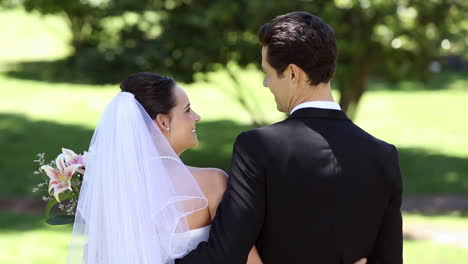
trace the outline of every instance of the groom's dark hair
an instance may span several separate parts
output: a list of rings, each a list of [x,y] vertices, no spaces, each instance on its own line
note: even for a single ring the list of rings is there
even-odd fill
[[[280,78],[289,64],[294,64],[301,68],[308,76],[310,84],[315,85],[328,82],[332,77],[335,71],[337,54],[336,42],[333,29],[318,17],[306,12],[298,11],[278,16],[260,27],[258,34],[261,44],[267,48],[266,60],[276,71]]]
[[[176,101],[174,93],[175,82],[171,78],[152,73],[144,72],[140,72],[129,75],[126,79],[121,82],[120,87],[122,91],[129,92],[135,95],[136,100],[141,104],[151,118],[154,120],[158,114],[169,114],[170,110],[176,105]]]

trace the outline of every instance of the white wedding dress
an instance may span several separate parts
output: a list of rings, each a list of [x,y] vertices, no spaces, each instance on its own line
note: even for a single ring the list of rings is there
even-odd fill
[[[174,263],[174,259],[180,258],[197,247],[198,243],[208,240],[210,226],[191,230],[186,217],[207,207],[208,201],[193,176],[175,152],[165,137],[141,104],[135,98],[133,94],[126,92],[119,92],[106,107],[94,132],[86,159],[86,166],[76,211],[72,237],[66,264],[159,264]]]
[[[176,243],[179,241],[187,241],[190,243],[186,246],[188,250],[186,254],[193,250],[197,247],[200,242],[208,241],[211,225],[207,225],[209,226],[201,227],[203,228],[194,229],[181,233],[177,233],[174,235],[174,239]]]

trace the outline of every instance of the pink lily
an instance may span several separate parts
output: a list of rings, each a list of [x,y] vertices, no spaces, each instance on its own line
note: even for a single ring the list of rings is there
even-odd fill
[[[54,196],[57,201],[60,202],[59,198],[59,194],[67,190],[72,191],[71,184],[71,179],[73,175],[83,164],[73,164],[67,167],[65,163],[65,159],[63,154],[60,154],[56,159],[56,163],[57,169],[54,168],[48,165],[41,166],[41,169],[44,170],[50,179],[49,184],[49,192],[54,188]]]
[[[77,169],[77,172],[81,174],[84,174],[85,161],[85,157],[86,151],[84,155],[80,155],[75,153],[74,151],[64,148],[62,148],[62,152],[64,156],[66,164],[66,166],[74,165],[75,164],[79,164],[81,165],[79,169]]]

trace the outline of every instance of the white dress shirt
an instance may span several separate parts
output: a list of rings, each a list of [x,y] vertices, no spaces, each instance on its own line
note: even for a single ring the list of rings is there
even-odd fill
[[[290,111],[290,115],[295,111],[299,109],[306,108],[319,108],[324,109],[341,110],[341,108],[339,104],[335,102],[331,101],[309,101],[300,104],[293,108],[291,112]]]

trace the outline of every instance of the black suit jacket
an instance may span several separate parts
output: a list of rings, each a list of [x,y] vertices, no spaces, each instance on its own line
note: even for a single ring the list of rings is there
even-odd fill
[[[226,192],[220,204],[210,232],[209,241],[201,243],[197,248],[182,259],[175,261],[179,264],[244,264],[251,248],[255,243],[264,264],[314,263],[325,264],[352,263],[366,256],[369,263],[402,263],[402,221],[400,209],[402,196],[402,181],[396,148],[372,136],[354,124],[343,111],[314,108],[305,108],[298,110],[285,120],[276,124],[246,132],[239,135],[234,146],[231,171]]]

